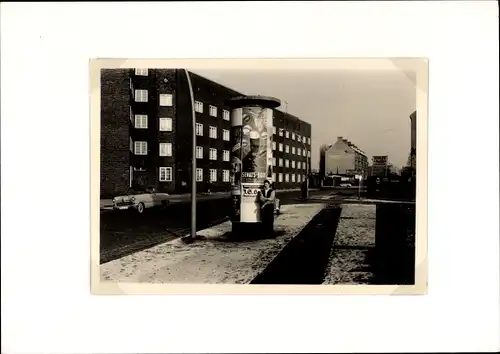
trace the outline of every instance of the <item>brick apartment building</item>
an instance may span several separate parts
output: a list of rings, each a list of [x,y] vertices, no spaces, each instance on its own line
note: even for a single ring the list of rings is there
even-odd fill
[[[189,192],[191,184],[192,134],[191,107],[187,79],[183,69],[102,69],[101,74],[101,134],[100,191],[101,197],[111,197],[123,193],[132,186],[154,186],[160,191],[171,193]],[[238,92],[196,74],[190,73],[193,88],[197,123],[195,131],[197,139],[197,182],[199,191],[207,190],[209,180],[212,190],[229,190],[230,153],[231,147],[230,126],[230,111],[224,102],[229,98],[243,95]],[[310,163],[311,149],[311,125],[290,114],[274,109],[273,159],[276,188],[296,188],[303,181]]]

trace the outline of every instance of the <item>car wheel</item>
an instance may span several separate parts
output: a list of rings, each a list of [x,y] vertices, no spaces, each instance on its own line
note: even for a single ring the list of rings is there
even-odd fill
[[[139,214],[143,214],[145,209],[145,207],[143,203],[139,203],[137,207],[137,210]]]

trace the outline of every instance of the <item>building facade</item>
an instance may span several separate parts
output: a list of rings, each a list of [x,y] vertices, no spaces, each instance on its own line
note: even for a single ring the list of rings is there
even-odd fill
[[[366,170],[368,166],[368,159],[365,153],[353,143],[341,136],[337,137],[337,141],[326,150],[324,155],[325,163],[324,161],[326,175],[342,175],[353,176],[357,174],[363,174]]]
[[[191,191],[192,159],[192,135],[196,134],[196,182],[199,190],[229,190],[231,164],[230,159],[231,140],[230,133],[230,109],[225,105],[226,99],[243,94],[190,72],[195,102],[196,126],[193,133],[191,114],[191,104],[187,79],[183,69],[102,69],[101,74],[101,136],[100,191],[101,197],[111,197],[124,192],[130,187],[141,186],[151,186],[168,193],[182,193]],[[276,188],[297,188],[310,166],[311,144],[311,125],[289,114],[274,109],[273,159]]]

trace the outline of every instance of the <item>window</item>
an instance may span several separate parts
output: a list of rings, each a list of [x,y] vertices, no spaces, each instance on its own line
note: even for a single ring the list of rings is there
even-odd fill
[[[281,129],[279,129],[279,136],[283,136],[283,130]]]
[[[281,143],[279,143],[279,151],[281,151],[282,153],[283,149],[283,144]]]
[[[285,174],[285,182],[289,182],[289,174]]]
[[[160,167],[159,170],[159,178],[160,182],[171,182],[172,180],[172,167]]]
[[[210,148],[209,151],[209,159],[212,160],[217,160],[217,150],[213,148]]]
[[[299,155],[300,157],[301,153],[301,148],[297,148],[297,155]]]
[[[297,134],[296,138],[297,136],[297,141],[301,141],[301,138],[299,134]]]
[[[223,140],[225,141],[229,141],[230,139],[229,133],[230,134],[229,130],[223,129]]]
[[[283,181],[283,175],[284,174],[280,173],[278,175],[278,181],[281,182]]]
[[[209,112],[210,116],[217,117],[217,107],[215,106],[210,105],[209,108]]]
[[[146,68],[147,69],[141,68],[136,68],[135,71],[135,75],[138,76],[148,76],[148,69]]]
[[[159,130],[162,131],[172,131],[172,118],[159,118]]]
[[[285,131],[285,137],[288,138],[289,138],[289,131]]]
[[[196,149],[196,158],[199,159],[203,159],[203,147],[199,146],[197,146]]]
[[[308,137],[308,142],[309,146],[311,143],[311,139],[312,138]]]
[[[307,153],[308,157],[312,156],[311,155],[311,152],[309,150]]]
[[[302,142],[305,143],[306,143],[306,137],[304,137],[306,136],[302,137]]]
[[[295,168],[295,162],[293,159],[291,162],[291,167],[294,168]]]
[[[283,159],[281,158],[279,158],[279,166],[282,167],[283,165]]]
[[[272,144],[272,150],[276,150],[276,142],[273,141]]]
[[[172,94],[160,94],[159,98],[160,104],[160,106],[172,106]]]
[[[217,180],[217,170],[215,169],[210,169],[209,172],[209,178],[210,182],[216,182]]]
[[[297,163],[297,168],[300,169],[301,167],[301,163],[299,160]]]
[[[172,144],[170,143],[160,143],[159,146],[159,156],[172,156]]]
[[[291,139],[294,140],[295,140],[295,134],[293,131],[291,134]]]
[[[217,139],[217,128],[213,126],[209,126],[209,137],[215,139]]]
[[[146,90],[135,90],[135,101],[138,102],[148,102],[148,91]]]
[[[297,182],[299,182],[300,184],[301,180],[301,175],[299,174],[297,174]]]
[[[285,153],[289,153],[289,146],[287,145],[285,145]]]
[[[147,115],[135,115],[135,128],[140,129],[147,129],[148,125],[148,119]]]
[[[273,134],[276,134],[276,128],[277,127],[273,126]]]
[[[289,166],[289,160],[287,159],[285,159],[285,167],[288,168]]]
[[[199,136],[203,136],[203,125],[199,123],[196,123],[196,135]]]
[[[295,150],[296,152],[295,147],[292,147],[292,151],[291,149],[293,155],[294,153],[295,155]]]
[[[229,121],[230,119],[230,114],[228,110],[223,110],[223,118],[224,120]]]
[[[230,160],[230,152],[227,150],[223,150],[223,161],[227,161],[226,162]]]
[[[276,159],[274,156],[272,159],[272,166],[276,166]]]
[[[307,150],[303,149],[303,156],[306,156],[306,151]]]
[[[198,101],[195,101],[195,111],[199,113],[203,113],[203,103]]]
[[[147,142],[145,141],[136,141],[135,144],[135,148],[134,148],[136,156],[137,155],[147,155]]]
[[[294,182],[295,182],[295,174],[291,174],[291,181]]]
[[[130,144],[129,142],[129,148],[132,153],[133,151],[133,145],[134,147],[132,139],[130,136],[129,140]]]
[[[229,170],[223,170],[223,182],[229,182],[230,173]]]
[[[199,182],[203,181],[203,169],[201,168],[197,168],[196,171],[196,181]]]

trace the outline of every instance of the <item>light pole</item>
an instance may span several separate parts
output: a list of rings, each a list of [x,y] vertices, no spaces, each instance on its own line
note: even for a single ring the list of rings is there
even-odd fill
[[[193,242],[196,238],[196,192],[197,188],[196,183],[197,183],[196,178],[196,117],[193,90],[190,75],[187,69],[183,69],[186,75],[188,85],[191,104],[192,126],[192,174],[191,178],[192,182],[191,199],[191,231],[190,235],[183,238],[183,241],[187,243]]]

